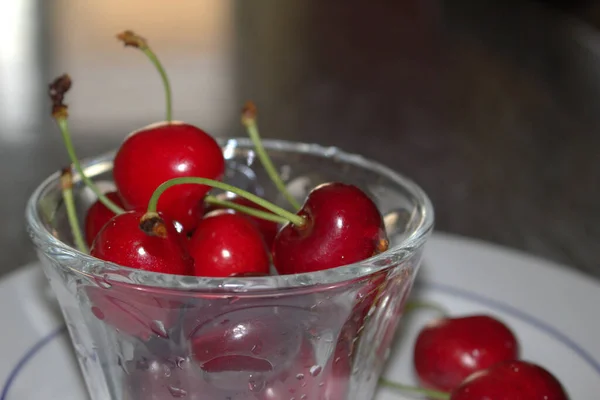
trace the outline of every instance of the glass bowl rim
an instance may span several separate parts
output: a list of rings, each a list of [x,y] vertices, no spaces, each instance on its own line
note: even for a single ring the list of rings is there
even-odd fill
[[[174,275],[139,270],[104,261],[83,253],[56,238],[45,226],[39,214],[38,204],[42,194],[59,181],[59,171],[46,178],[34,191],[27,202],[26,211],[26,219],[30,236],[36,247],[47,253],[48,248],[53,248],[53,255],[58,251],[61,256],[69,256],[80,260],[75,268],[76,272],[90,276],[89,268],[84,272],[82,265],[96,265],[105,273],[109,272],[128,277],[133,284],[144,286],[148,288],[202,291],[250,292],[311,287],[325,285],[335,285],[363,278],[388,267],[387,259],[391,256],[398,256],[408,251],[412,254],[413,250],[423,244],[433,229],[434,219],[434,212],[432,204],[425,192],[413,181],[378,162],[366,158],[358,154],[346,152],[335,146],[322,146],[317,144],[275,139],[264,139],[263,144],[266,149],[302,154],[307,154],[335,160],[369,170],[387,178],[407,190],[417,202],[421,217],[418,224],[407,237],[384,252],[359,262],[321,271],[307,273],[261,277],[236,277],[214,278]],[[252,149],[253,145],[249,138],[219,137],[215,138],[224,151],[229,147]],[[112,150],[95,157],[85,159],[80,162],[85,171],[102,163],[111,165],[116,151]],[[74,173],[74,181],[79,182],[79,175]]]

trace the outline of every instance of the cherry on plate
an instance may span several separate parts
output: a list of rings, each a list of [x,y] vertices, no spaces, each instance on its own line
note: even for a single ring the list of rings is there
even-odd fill
[[[426,387],[443,391],[448,391],[453,389],[468,376],[477,371],[482,370],[502,361],[517,359],[519,354],[519,345],[516,337],[510,329],[502,322],[492,317],[485,315],[473,315],[455,318],[443,318],[435,320],[423,328],[417,338],[414,349],[413,358],[416,371],[422,385]]]
[[[131,134],[120,147],[115,157],[113,171],[115,184],[125,203],[131,209],[145,209],[153,193],[159,185],[173,178],[194,176],[220,180],[226,167],[221,148],[211,136],[199,128],[185,123],[172,122],[152,125]],[[169,188],[159,200],[158,211],[182,225],[185,232],[191,232],[198,223],[203,213],[202,198],[210,190],[208,186],[183,184]]]
[[[451,393],[450,400],[565,400],[569,399],[562,385],[549,371],[535,364],[523,361],[505,361],[497,364],[485,370],[477,372],[471,375]]]

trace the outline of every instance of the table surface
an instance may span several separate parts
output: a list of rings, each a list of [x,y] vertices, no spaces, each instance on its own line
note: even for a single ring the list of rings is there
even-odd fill
[[[420,0],[365,5],[361,1],[181,0],[176,8],[167,0],[148,2],[142,0],[86,2],[27,0],[30,9],[11,7],[13,20],[18,13],[26,23],[10,25],[21,46],[0,45],[0,185],[5,188],[0,199],[0,249],[3,255],[0,274],[35,259],[23,222],[24,205],[31,192],[44,177],[68,163],[58,131],[47,114],[46,83],[59,73],[69,72],[75,81],[69,100],[74,140],[81,158],[116,147],[128,131],[163,118],[163,97],[156,73],[137,51],[120,47],[113,34],[130,27],[148,38],[172,77],[176,118],[198,124],[219,137],[244,135],[237,116],[241,104],[250,97],[259,105],[262,136],[331,144],[378,160],[414,178],[428,192],[436,208],[436,228],[517,248],[600,276],[600,253],[594,248],[600,239],[600,135],[600,33],[574,18],[525,2]],[[36,10],[36,21],[29,19],[31,10]]]

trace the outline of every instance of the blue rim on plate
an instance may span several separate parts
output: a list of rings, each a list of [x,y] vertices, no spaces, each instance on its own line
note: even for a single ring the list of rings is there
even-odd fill
[[[494,310],[500,311],[524,322],[554,338],[570,349],[575,353],[600,375],[600,361],[596,360],[591,354],[569,337],[551,325],[512,306],[500,301],[492,299],[482,295],[449,285],[428,282],[424,285],[428,289],[444,293],[459,298],[475,302]],[[9,391],[19,374],[26,365],[31,360],[48,344],[66,332],[66,327],[63,326],[43,337],[30,348],[13,367],[4,384],[0,396],[0,400],[7,400]]]

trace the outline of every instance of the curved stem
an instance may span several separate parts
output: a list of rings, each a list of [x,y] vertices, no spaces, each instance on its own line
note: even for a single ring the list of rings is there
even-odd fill
[[[409,313],[418,309],[429,309],[435,311],[439,313],[443,316],[448,316],[448,311],[443,307],[438,304],[432,302],[420,301],[408,301],[405,306],[404,311],[405,314]]]
[[[76,211],[72,188],[72,176],[70,168],[65,168],[62,173],[60,178],[61,184],[62,194],[67,214],[68,219],[71,229],[75,245],[79,251],[87,254],[89,252],[81,231]]]
[[[256,109],[253,103],[248,103],[244,109],[242,119],[242,124],[246,127],[248,134],[254,145],[257,154],[262,164],[270,178],[280,192],[292,206],[295,210],[299,210],[301,206],[291,194],[282,180],[271,160],[262,143],[256,121]]]
[[[423,396],[429,399],[440,400],[450,400],[450,394],[444,392],[417,387],[405,385],[382,378],[381,378],[379,382],[381,386],[391,388],[405,393],[409,393]]]
[[[296,214],[290,212],[263,199],[251,193],[228,184],[210,179],[198,177],[183,177],[179,178],[174,178],[163,183],[154,191],[148,205],[147,213],[156,213],[158,201],[163,192],[172,186],[182,184],[195,184],[208,186],[231,192],[252,202],[278,215],[289,222],[297,226],[304,226],[306,222],[304,218]]]
[[[216,205],[235,210],[248,215],[269,221],[275,222],[280,224],[284,224],[290,221],[278,215],[277,215],[250,207],[238,204],[234,202],[219,199],[214,196],[206,196],[204,201],[209,204]]]
[[[70,159],[75,169],[79,174],[82,180],[94,193],[102,203],[110,210],[116,214],[120,214],[124,212],[122,208],[118,206],[104,195],[91,179],[85,174],[78,159],[74,149],[68,127],[68,123],[66,118],[57,118],[57,123],[61,131],[62,137]]]
[[[158,58],[149,47],[141,48],[142,51],[148,58],[153,64],[159,73],[164,86],[166,105],[166,121],[171,123],[172,119],[172,92],[169,80],[165,70]]]
[[[123,42],[127,46],[138,48],[145,54],[155,67],[161,76],[164,88],[166,101],[166,122],[172,122],[172,97],[170,83],[164,68],[155,53],[150,48],[146,40],[129,29],[123,32],[118,34],[117,38]]]

